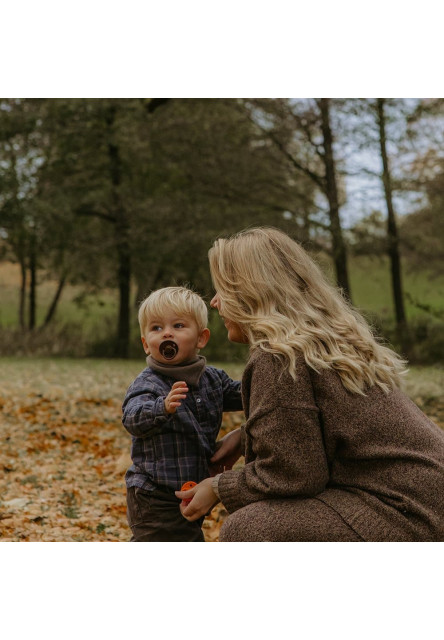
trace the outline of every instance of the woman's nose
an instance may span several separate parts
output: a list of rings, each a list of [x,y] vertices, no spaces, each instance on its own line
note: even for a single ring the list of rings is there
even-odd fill
[[[213,308],[217,309],[219,304],[219,297],[217,293],[212,299],[210,302],[210,306]]]

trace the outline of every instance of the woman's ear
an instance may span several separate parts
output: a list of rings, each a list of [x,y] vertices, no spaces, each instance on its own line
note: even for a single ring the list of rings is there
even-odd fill
[[[149,346],[148,345],[146,339],[142,336],[141,335],[141,339],[145,353],[148,355],[150,354]]]
[[[197,344],[197,348],[201,349],[205,347],[210,337],[210,331],[207,327],[200,332]]]

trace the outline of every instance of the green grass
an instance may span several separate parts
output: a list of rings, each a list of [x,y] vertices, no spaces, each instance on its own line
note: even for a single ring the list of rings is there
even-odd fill
[[[348,262],[351,291],[354,305],[364,312],[374,313],[386,319],[394,317],[390,271],[389,263],[387,258],[361,256],[359,257],[350,257]],[[402,272],[406,312],[408,318],[414,318],[425,313],[414,303],[418,302],[422,305],[428,305],[435,311],[444,315],[444,276],[438,277],[432,277],[426,270],[420,271],[413,271],[405,264]],[[318,256],[317,260],[332,282],[334,280],[334,272],[332,264],[323,257]]]
[[[76,395],[81,396],[107,399],[123,392],[146,365],[144,358],[128,360],[110,359],[91,359],[45,358],[3,357],[1,361],[0,374],[0,386],[5,389],[16,388],[19,394],[21,388],[31,389],[33,394],[41,393],[52,398],[51,388],[56,391],[59,396],[65,386],[76,390]],[[209,362],[209,364],[224,369],[233,379],[240,379],[244,366],[240,363],[231,363]]]
[[[109,357],[113,352],[113,341],[116,330],[118,297],[117,291],[109,289],[100,291],[97,295],[82,296],[82,288],[68,285],[63,292],[56,316],[56,322],[45,331],[33,334],[17,332],[18,322],[19,268],[11,263],[0,263],[0,329],[9,329],[0,334],[0,353],[9,354]],[[412,348],[407,355],[414,362],[432,363],[442,360],[444,341],[442,326],[444,319],[444,277],[431,279],[425,271],[413,272],[404,267],[404,282],[406,314],[412,333]],[[353,303],[369,320],[376,330],[392,343],[395,349],[399,349],[394,332],[393,308],[388,260],[366,257],[350,257],[349,266]],[[212,338],[204,353],[208,359],[243,360],[245,351],[241,345],[234,345],[226,340],[226,332],[217,315],[212,312],[210,319]],[[44,279],[44,274],[39,275],[37,325],[41,323],[55,291],[56,283]],[[134,307],[131,320],[130,356],[143,356],[140,346],[136,309]],[[334,281],[334,272],[331,263],[324,257],[318,255],[318,260],[330,279]],[[431,312],[424,311],[428,307]]]
[[[56,317],[58,321],[82,325],[86,332],[94,331],[101,322],[114,322],[117,306],[117,292],[110,289],[104,289],[97,295],[90,294],[86,295],[82,287],[67,285],[64,289],[57,310]],[[0,327],[18,327],[19,292],[20,283],[19,276],[19,267],[10,263],[0,263]],[[40,273],[38,278],[39,284],[37,290],[37,327],[43,322],[56,290],[57,282],[44,279],[44,274]]]
[[[50,399],[54,396],[62,396],[64,388],[70,388],[79,397],[100,399],[119,398],[123,396],[127,387],[146,365],[143,358],[133,360],[41,358],[4,357],[0,369],[0,385],[4,390],[16,388],[17,394],[26,393],[41,394]],[[444,378],[444,368],[437,366],[411,366],[405,379],[406,391],[410,397],[419,397],[429,400],[443,400]],[[239,362],[224,362],[210,361],[209,364],[225,370],[234,379],[241,379],[245,363]]]
[[[378,314],[386,318],[393,316],[393,308],[388,259],[364,257],[350,257],[349,266],[353,303],[361,310]],[[118,304],[117,291],[109,289],[103,290],[97,295],[89,295],[82,297],[82,289],[78,286],[67,286],[63,292],[57,312],[57,321],[82,325],[86,333],[98,331],[102,322],[107,326],[114,324]],[[404,291],[415,301],[423,305],[429,305],[432,309],[444,314],[444,276],[437,278],[431,278],[426,271],[412,272],[406,266],[403,273]],[[12,327],[18,325],[19,275],[18,266],[0,262],[0,298],[2,302],[0,309],[0,327]],[[41,283],[38,288],[37,322],[42,322],[56,288],[56,282],[45,280],[40,273]],[[408,317],[412,318],[424,313],[406,297],[405,303]],[[318,259],[331,278],[334,278],[332,267],[324,260]]]
[[[353,301],[358,308],[379,314],[384,317],[393,317],[393,308],[391,284],[389,276],[389,266],[387,260],[373,259],[363,257],[351,261],[350,276]],[[438,278],[432,278],[426,271],[414,272],[407,269],[403,274],[403,285],[405,297],[406,313],[409,318],[414,318],[424,312],[410,301],[418,302],[422,305],[429,305],[433,310],[444,314],[444,277]]]
[[[444,368],[441,366],[410,366],[405,379],[405,390],[408,395],[420,404],[430,401],[437,401],[444,402]]]

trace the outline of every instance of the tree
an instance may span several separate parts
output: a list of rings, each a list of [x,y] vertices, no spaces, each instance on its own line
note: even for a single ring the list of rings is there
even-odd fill
[[[339,212],[339,203],[333,145],[333,138],[330,121],[330,102],[328,98],[324,98],[317,101],[318,107],[321,113],[322,119],[322,129],[324,150],[322,157],[325,168],[325,192],[329,205],[330,226],[332,238],[333,258],[336,269],[337,279],[338,284],[350,298],[350,287],[348,275],[346,249],[341,227]]]
[[[28,289],[31,327],[36,325],[36,304],[39,279],[46,277],[58,280],[54,296],[43,318],[43,326],[53,321],[66,283],[80,284],[90,291],[99,291],[102,286],[116,287],[119,295],[115,354],[124,356],[128,353],[131,281],[137,281],[136,303],[153,288],[178,282],[192,282],[201,292],[211,292],[206,253],[216,237],[253,224],[269,224],[281,227],[303,241],[311,239],[308,221],[312,210],[314,185],[304,174],[296,175],[290,170],[286,158],[246,115],[246,106],[242,100],[167,99],[24,99],[10,104],[4,120],[10,128],[8,152],[15,148],[11,141],[19,148],[18,168],[28,159],[30,171],[14,171],[14,162],[9,162],[10,178],[3,209],[11,211],[8,240],[16,256],[23,245],[23,290]],[[13,175],[21,177],[16,190],[22,197],[14,196]],[[25,242],[19,242],[23,228],[26,232]]]
[[[408,167],[405,178],[399,181],[402,188],[413,192],[416,197],[416,205],[411,213],[400,220],[402,246],[410,269],[420,269],[427,270],[432,278],[444,274],[444,262],[442,256],[442,239],[444,235],[444,217],[442,213],[444,206],[444,99],[440,98],[419,99],[416,107],[409,115],[407,133],[413,149],[413,158]]]
[[[285,162],[271,145],[264,144],[264,138],[246,116],[244,104],[236,100],[176,99],[157,113],[149,130],[152,159],[150,181],[156,183],[145,201],[138,204],[150,213],[139,217],[141,225],[134,240],[135,274],[139,285],[138,300],[153,288],[179,282],[189,281],[206,294],[211,291],[207,261],[208,249],[218,235],[231,233],[253,224],[271,224],[291,228],[283,213],[298,209],[299,196],[306,197],[311,188],[303,179],[291,180]]]
[[[36,324],[36,276],[39,246],[39,225],[31,205],[37,189],[36,177],[41,159],[34,135],[37,115],[25,100],[17,99],[3,99],[0,104],[0,128],[1,186],[0,205],[2,216],[2,228],[13,256],[18,260],[20,266],[21,280],[19,303],[19,325],[25,329],[25,299],[27,287],[27,273],[29,269],[29,313],[28,326],[32,331]]]
[[[130,338],[130,291],[132,268],[131,229],[134,223],[132,212],[134,200],[141,194],[131,192],[128,187],[137,164],[143,161],[138,153],[133,154],[132,162],[126,161],[127,147],[140,152],[140,146],[135,138],[137,125],[146,118],[146,108],[140,100],[99,99],[95,100],[50,101],[48,105],[47,124],[49,136],[52,140],[52,154],[42,169],[40,178],[47,187],[45,191],[46,204],[63,207],[64,217],[73,231],[70,244],[62,243],[69,266],[69,278],[72,282],[82,281],[97,288],[109,284],[117,286],[119,300],[114,355],[127,358]]]
[[[367,188],[375,188],[371,202],[379,201],[376,206],[382,210],[386,208],[384,253],[389,257],[391,287],[397,336],[403,350],[408,351],[408,328],[404,302],[401,261],[400,241],[396,208],[403,204],[404,211],[414,206],[412,196],[414,189],[409,175],[413,149],[412,140],[408,133],[408,124],[417,104],[416,100],[379,98],[377,99],[352,99],[343,101],[343,126],[344,136],[352,149],[352,158],[349,158],[349,173],[354,177],[358,176],[361,181],[365,179]],[[374,252],[379,253],[381,248],[380,221],[373,213],[367,219],[357,224],[353,233],[355,241],[360,232],[362,248],[362,227],[376,231]]]
[[[405,343],[405,336],[407,325],[403,296],[402,279],[399,246],[399,238],[398,231],[393,203],[392,190],[392,181],[388,155],[387,150],[386,125],[386,99],[382,98],[377,98],[376,105],[377,120],[379,131],[379,140],[382,165],[382,178],[387,208],[387,223],[388,253],[390,261],[391,271],[391,279],[396,321],[397,327],[402,343]]]
[[[426,196],[423,206],[401,220],[402,246],[408,260],[408,264],[412,270],[420,269],[428,271],[433,278],[444,274],[444,265],[442,245],[442,239],[444,235],[444,218],[443,214],[444,204],[444,159],[435,159],[433,176],[421,184]]]
[[[336,273],[337,283],[347,297],[351,300],[351,293],[348,273],[347,254],[340,219],[340,203],[338,192],[334,139],[331,121],[331,104],[329,98],[314,100],[290,100],[286,99],[260,100],[248,100],[252,106],[251,117],[264,134],[268,136],[285,157],[297,174],[302,174],[312,182],[315,189],[327,202],[328,228],[331,237],[332,255]],[[312,204],[312,213],[322,211],[314,200]],[[324,226],[317,221],[317,226]]]

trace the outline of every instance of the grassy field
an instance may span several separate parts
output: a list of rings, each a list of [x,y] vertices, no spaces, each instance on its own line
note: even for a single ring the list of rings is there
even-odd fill
[[[86,295],[80,287],[67,286],[63,292],[54,321],[48,327],[31,332],[18,329],[18,307],[19,273],[18,266],[0,262],[0,356],[65,357],[112,357],[115,351],[115,337],[117,326],[117,291],[108,289]],[[444,361],[444,277],[432,279],[425,273],[405,273],[405,300],[410,332],[407,343],[401,346],[395,329],[387,264],[380,260],[362,257],[350,259],[350,273],[354,303],[367,317],[375,332],[414,363],[431,364]],[[241,345],[235,345],[226,341],[226,331],[216,313],[211,311],[209,321],[212,337],[205,351],[208,358],[232,361],[245,356]],[[56,288],[56,283],[45,279],[42,272],[39,276],[37,322],[39,328]],[[129,346],[130,357],[139,357],[141,350],[136,310],[134,306],[131,316],[131,328]],[[323,264],[324,271],[333,279],[333,269],[327,264]]]
[[[2,358],[0,370],[0,470],[0,541],[127,541],[129,537],[126,515],[124,474],[129,464],[130,437],[121,425],[121,403],[127,387],[144,366],[144,361]],[[444,369],[431,367],[414,368],[409,372],[406,382],[406,391],[433,420],[444,427]],[[204,533],[207,541],[217,541],[221,525],[227,513],[219,505],[204,522]],[[243,418],[243,413],[224,414],[222,434],[238,426]],[[211,363],[223,368],[234,378],[241,378],[243,365]]]
[[[350,277],[354,304],[362,310],[379,314],[384,317],[391,317],[393,313],[388,261],[363,257],[350,259]],[[63,322],[67,321],[82,324],[87,332],[99,330],[107,321],[114,322],[117,302],[117,292],[109,289],[102,290],[99,295],[83,296],[81,287],[67,286],[64,291],[58,309],[58,319]],[[423,305],[429,305],[439,313],[444,313],[444,277],[430,279],[426,272],[414,272],[404,269],[404,287],[407,295],[406,306],[408,317],[412,318],[423,312],[409,300],[417,301]],[[10,263],[0,263],[0,327],[17,326],[19,286],[19,267]],[[44,273],[39,276],[37,320],[39,325],[42,321],[56,288],[56,282],[44,279]],[[322,265],[331,276],[333,270],[326,264]]]
[[[66,286],[62,294],[57,313],[58,320],[82,324],[87,332],[94,331],[108,318],[113,321],[116,313],[117,293],[109,289],[104,289],[97,295],[85,295],[82,286]],[[0,297],[1,301],[0,314],[0,327],[15,327],[18,323],[18,313],[20,278],[19,266],[11,263],[0,263]],[[39,284],[37,294],[37,325],[41,325],[58,285],[55,281],[46,279],[44,273],[40,273],[38,278]]]

